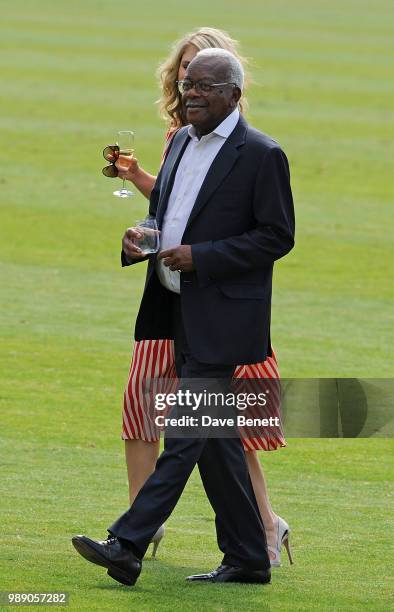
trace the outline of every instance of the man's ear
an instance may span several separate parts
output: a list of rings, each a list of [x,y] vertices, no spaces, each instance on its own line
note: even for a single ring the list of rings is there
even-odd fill
[[[242,93],[239,87],[235,86],[233,89],[233,95],[236,106],[237,105],[242,95]]]

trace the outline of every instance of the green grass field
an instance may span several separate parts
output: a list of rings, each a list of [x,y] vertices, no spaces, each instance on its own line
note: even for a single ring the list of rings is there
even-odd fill
[[[0,150],[1,381],[0,488],[3,526],[0,538],[0,591],[69,591],[71,609],[126,610],[386,610],[390,608],[388,577],[392,554],[389,536],[393,446],[390,440],[290,440],[288,448],[262,456],[274,505],[293,527],[295,565],[276,570],[271,587],[187,585],[182,578],[192,572],[214,568],[220,559],[215,543],[213,515],[195,473],[172,517],[156,563],[148,560],[135,589],[122,588],[74,554],[69,537],[82,531],[101,538],[107,526],[127,505],[127,488],[120,431],[122,391],[127,377],[134,321],[144,280],[144,265],[133,271],[119,269],[120,240],[125,228],[144,215],[146,204],[141,195],[130,203],[112,197],[114,183],[101,177],[101,150],[117,129],[135,129],[137,156],[148,171],[157,171],[165,131],[153,101],[158,97],[154,75],[157,63],[165,57],[172,39],[203,24],[224,28],[241,41],[244,54],[252,58],[248,121],[280,141],[290,160],[298,226],[296,249],[276,267],[273,307],[273,338],[283,377],[391,377],[393,353],[393,286],[389,273],[393,260],[392,234],[393,82],[390,72],[394,15],[392,2],[282,0],[180,4],[173,1],[144,3],[61,0],[15,0],[2,8],[0,62],[2,81],[0,92],[2,143]]]

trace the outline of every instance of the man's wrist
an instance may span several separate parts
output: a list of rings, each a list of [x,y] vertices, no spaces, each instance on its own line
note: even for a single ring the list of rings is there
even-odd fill
[[[134,264],[137,260],[138,259],[134,259],[126,255],[126,254],[122,249],[121,256],[121,260],[122,266],[126,266]]]

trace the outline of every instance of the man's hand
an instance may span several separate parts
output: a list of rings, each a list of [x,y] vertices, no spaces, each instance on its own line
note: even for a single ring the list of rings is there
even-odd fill
[[[165,250],[160,252],[157,259],[162,259],[165,266],[170,268],[173,271],[189,272],[194,270],[194,267],[192,259],[192,250],[190,245],[180,245],[174,248]]]
[[[126,231],[123,237],[122,242],[122,248],[126,256],[130,260],[137,260],[145,257],[141,250],[137,245],[138,240],[142,240],[143,234],[138,228],[130,227]]]

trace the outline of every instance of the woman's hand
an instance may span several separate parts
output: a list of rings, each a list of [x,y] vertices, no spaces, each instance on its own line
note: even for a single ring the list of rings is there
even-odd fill
[[[118,170],[118,177],[122,179],[128,180],[133,182],[138,174],[140,170],[137,158],[133,156],[119,155],[118,159],[116,160],[115,165]]]

